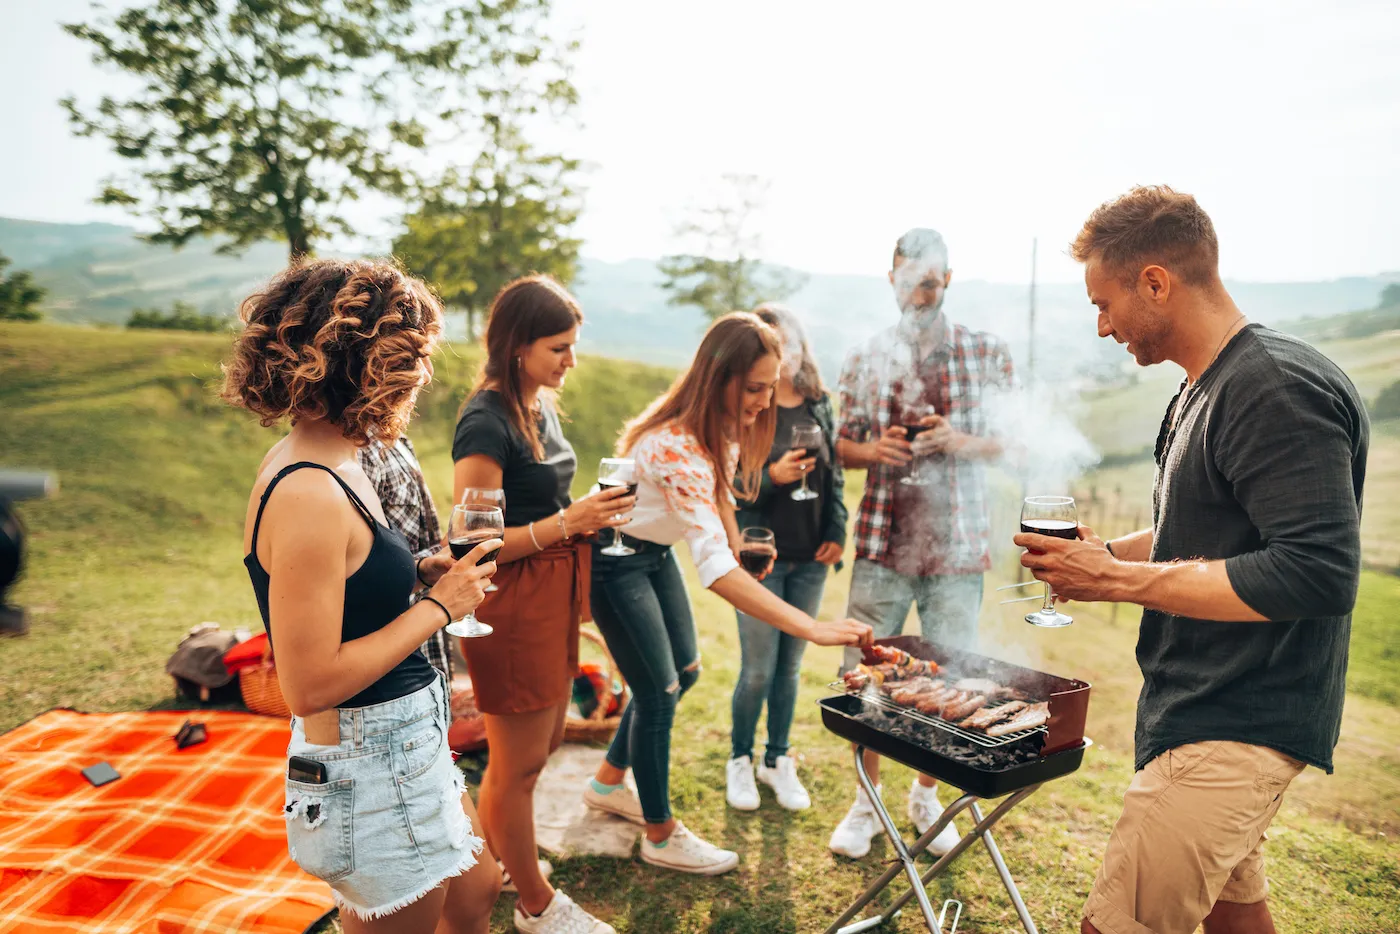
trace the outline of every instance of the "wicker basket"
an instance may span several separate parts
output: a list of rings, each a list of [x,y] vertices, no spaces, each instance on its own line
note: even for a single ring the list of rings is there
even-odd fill
[[[610,695],[604,694],[598,697],[598,703],[588,718],[581,718],[573,714],[571,710],[566,719],[564,730],[564,740],[574,742],[608,742],[620,725],[621,715],[627,702],[626,697],[616,716],[605,716]],[[605,657],[607,665],[606,683],[610,685],[616,682],[622,684],[625,693],[626,682],[619,672],[602,636],[593,629],[580,627],[580,636],[596,645]]]
[[[270,643],[261,663],[244,669],[239,674],[240,690],[245,706],[254,713],[283,718],[290,718],[292,714],[281,692]]]

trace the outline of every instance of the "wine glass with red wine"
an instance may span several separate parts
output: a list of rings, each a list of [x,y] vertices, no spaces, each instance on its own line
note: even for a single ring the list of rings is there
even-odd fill
[[[466,487],[460,500],[460,505],[469,505],[500,509],[503,513],[505,506],[505,499],[503,490],[498,488],[484,488]],[[484,590],[489,593],[500,589],[492,582],[488,582]]]
[[[819,455],[819,450],[824,443],[824,438],[821,427],[813,422],[795,424],[792,429],[790,446],[791,450],[798,451],[803,459]],[[810,489],[807,484],[807,475],[804,471],[800,487],[791,493],[791,499],[798,501],[806,501],[818,498],[819,493]]]
[[[922,424],[923,418],[937,414],[936,408],[928,405],[917,405],[905,409],[902,414],[901,425],[905,430],[905,440],[912,443],[917,436],[931,427]],[[911,463],[907,474],[899,480],[903,485],[918,486],[928,485],[929,481],[923,475],[921,468],[923,458],[915,458]]]
[[[599,486],[603,489],[626,487],[628,496],[636,497],[638,487],[634,460],[625,458],[602,458],[600,462],[599,475]],[[601,549],[600,554],[620,557],[633,555],[637,552],[623,542],[621,532],[616,528],[612,528],[612,543]]]
[[[739,556],[740,563],[744,570],[756,578],[764,573],[776,556],[776,550],[773,532],[769,528],[759,527],[749,527],[742,530],[742,541]]]
[[[1041,534],[1069,540],[1078,540],[1077,509],[1073,498],[1062,496],[1039,496],[1026,498],[1023,504],[1020,527],[1022,533]],[[1033,625],[1049,628],[1055,628],[1071,625],[1073,618],[1056,610],[1053,591],[1048,582],[1044,584],[1045,596],[1042,608],[1026,616],[1024,620]]]
[[[493,506],[460,504],[454,507],[449,523],[448,542],[454,558],[461,559],[483,541],[503,538],[505,528],[502,510]],[[461,619],[450,622],[445,628],[450,635],[472,638],[490,635],[493,631],[492,627],[479,621],[473,612]],[[478,566],[494,560],[500,551],[499,547],[482,556],[477,562]]]

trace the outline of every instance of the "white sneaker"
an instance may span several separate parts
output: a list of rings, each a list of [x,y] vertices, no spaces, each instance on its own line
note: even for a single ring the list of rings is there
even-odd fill
[[[635,824],[645,825],[641,804],[633,788],[626,784],[614,787],[606,793],[599,792],[594,786],[594,782],[590,781],[583,792],[583,800],[587,806],[615,815]]]
[[[553,899],[539,916],[530,916],[517,904],[514,911],[514,926],[516,931],[526,934],[617,934],[612,926],[594,917],[575,903],[565,893],[556,889]]]
[[[641,857],[644,862],[654,865],[679,871],[708,876],[718,875],[732,870],[738,865],[739,857],[737,853],[716,847],[691,834],[678,819],[672,833],[668,839],[659,844],[654,844],[643,835],[641,846]]]
[[[916,779],[912,786],[908,801],[908,815],[921,837],[943,814],[944,808],[937,799],[935,787],[924,787]],[[954,826],[954,822],[950,821],[937,835],[929,846],[928,851],[937,856],[945,855],[959,842],[960,836]]]
[[[751,811],[758,809],[760,805],[760,796],[755,783],[753,763],[749,756],[728,759],[726,770],[726,799],[729,806],[738,810]]]
[[[798,777],[795,760],[790,756],[777,757],[775,768],[770,768],[761,760],[757,768],[757,780],[772,788],[780,805],[787,810],[798,811],[808,809],[811,805],[810,796]]]
[[[862,789],[858,789],[855,801],[833,832],[829,842],[829,847],[834,853],[854,859],[858,859],[867,855],[871,848],[871,841],[880,828],[873,805]],[[880,794],[881,786],[877,786],[876,793]]]
[[[516,893],[517,890],[508,870],[505,869],[504,864],[499,861],[497,861],[502,873],[502,892],[509,893]],[[538,865],[539,871],[542,879],[547,880],[552,873],[553,868],[551,863],[544,859],[538,859]]]

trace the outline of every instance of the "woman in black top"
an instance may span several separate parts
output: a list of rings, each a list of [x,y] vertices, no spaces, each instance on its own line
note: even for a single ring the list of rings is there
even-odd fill
[[[834,448],[836,438],[832,408],[798,317],[783,305],[764,304],[754,314],[777,330],[783,341],[783,364],[775,396],[778,426],[756,498],[739,502],[738,527],[767,527],[774,533],[777,559],[762,584],[773,593],[812,616],[818,612],[829,567],[839,562],[844,547],[847,510],[843,499],[844,476]],[[732,698],[732,754],[726,769],[727,803],[739,810],[754,810],[760,805],[752,756],[758,718],[767,703],[767,747],[756,771],[758,780],[772,787],[780,806],[794,811],[810,807],[810,798],[797,775],[794,759],[788,755],[788,737],[794,714],[803,652],[807,643],[736,610],[740,635],[741,669]],[[802,452],[792,449],[793,428],[815,424],[821,428],[822,445]],[[804,476],[816,498],[796,501],[793,496]]]
[[[508,283],[492,302],[485,338],[487,358],[458,422],[453,444],[455,499],[461,501],[465,488],[500,488],[505,495],[505,544],[499,556],[498,590],[490,594],[477,615],[495,628],[490,636],[462,640],[478,708],[484,715],[491,755],[478,798],[487,839],[519,892],[513,923],[519,932],[610,934],[613,930],[549,885],[537,857],[533,820],[533,789],[550,753],[559,746],[577,667],[580,619],[589,617],[591,545],[583,536],[623,524],[635,500],[623,488],[600,491],[573,502],[569,493],[577,468],[577,459],[561,428],[554,395],[576,363],[574,348],[583,319],[577,301],[553,278],[534,276]]]
[[[429,634],[480,604],[494,565],[475,562],[501,542],[485,542],[458,562],[445,551],[416,563],[402,534],[386,525],[372,485],[357,464],[356,452],[372,436],[390,443],[405,429],[418,391],[431,377],[428,361],[441,329],[441,309],[425,285],[386,263],[319,261],[295,264],[242,304],[244,325],[226,369],[225,399],[253,411],[267,427],[288,418],[293,427],[265,456],[249,501],[245,531],[245,563],[276,654],[281,691],[293,713],[285,810],[289,851],[301,868],[331,884],[346,934],[417,930],[485,933],[501,879],[493,860],[477,861],[482,841],[471,833],[476,816],[447,748],[447,686],[418,649]],[[416,579],[432,586],[424,599],[409,605]]]

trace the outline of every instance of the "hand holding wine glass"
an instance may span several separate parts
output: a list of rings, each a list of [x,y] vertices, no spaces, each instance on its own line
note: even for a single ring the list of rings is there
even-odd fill
[[[1061,496],[1037,496],[1024,499],[1021,517],[1021,533],[1026,534],[1035,534],[1070,540],[1078,540],[1078,524],[1077,509],[1073,498]],[[1045,593],[1042,608],[1026,616],[1026,622],[1040,627],[1055,628],[1066,626],[1073,622],[1073,618],[1057,610],[1055,606],[1055,596],[1048,581],[1044,586]]]
[[[481,574],[480,578],[488,578],[495,570],[494,560],[503,544],[504,522],[502,510],[491,506],[456,505],[451,515],[448,534],[449,546],[458,563],[434,589],[456,573],[463,560],[474,555],[479,571],[489,566],[489,572]],[[474,637],[489,635],[494,629],[476,619],[474,612],[477,601],[462,618],[453,620],[445,629],[453,636]],[[482,587],[483,595],[487,589],[483,582]],[[452,604],[448,604],[449,612],[453,610]]]
[[[873,446],[870,452],[870,460],[876,463],[895,467],[908,465],[912,459],[911,447],[907,438],[907,430],[901,425],[893,424],[886,427],[878,439],[870,442]]]
[[[505,498],[503,488],[465,487],[458,505],[471,506],[492,509],[499,509],[503,514],[505,507]],[[488,581],[485,589],[487,593],[497,592],[498,588],[494,583]]]
[[[785,486],[795,483],[800,479],[804,479],[807,473],[816,463],[816,456],[808,456],[804,449],[790,448],[777,460],[771,463],[768,468],[770,477],[776,485]]]
[[[617,527],[630,520],[626,513],[635,507],[638,485],[635,463],[631,458],[601,458],[599,470],[599,480],[600,492],[608,492],[613,497],[609,500],[600,500],[599,503],[611,503],[614,510],[605,520],[606,524],[613,529],[611,543],[600,550],[602,554],[615,557],[624,557],[636,554],[635,550],[624,543]]]
[[[485,599],[487,585],[496,568],[493,558],[503,544],[502,540],[494,538],[480,541],[460,558],[454,558],[452,566],[440,576],[429,592],[430,596],[444,606],[455,620],[474,618],[474,611]],[[442,556],[452,557],[451,552],[443,551]],[[452,622],[451,626],[459,626],[459,622]]]
[[[792,430],[790,445],[790,452],[800,452],[804,461],[818,452],[825,442],[821,427],[813,421],[795,425]],[[807,486],[807,476],[808,464],[801,465],[801,486],[791,493],[791,499],[798,501],[817,499],[820,495]]]

